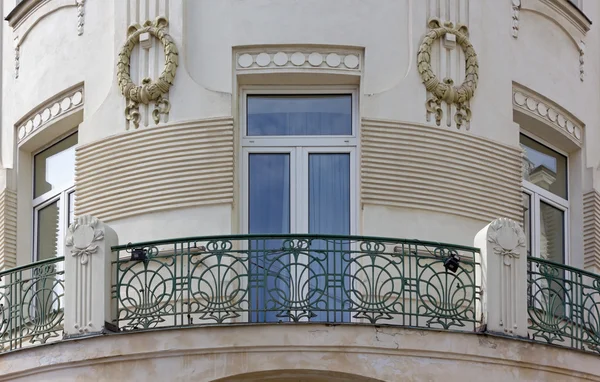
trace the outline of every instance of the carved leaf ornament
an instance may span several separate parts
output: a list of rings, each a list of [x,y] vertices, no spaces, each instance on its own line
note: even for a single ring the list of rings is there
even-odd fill
[[[526,247],[526,239],[523,231],[518,223],[512,220],[505,218],[500,218],[491,223],[490,227],[489,227],[488,240],[493,246],[493,252],[498,256],[502,256],[505,265],[510,265],[510,261],[511,259],[520,257],[519,250],[522,248]]]
[[[171,36],[164,31],[169,21],[163,17],[159,17],[154,21],[147,21],[141,26],[137,24],[131,25],[128,30],[128,37],[120,52],[117,67],[117,76],[118,84],[122,94],[129,101],[125,110],[126,119],[132,121],[137,129],[140,121],[139,103],[148,104],[154,101],[155,107],[152,113],[155,123],[160,122],[160,114],[168,114],[170,107],[169,101],[163,98],[173,83],[178,63],[178,50]],[[132,52],[140,37],[144,33],[148,33],[158,39],[164,47],[165,63],[162,73],[157,80],[153,81],[149,78],[144,78],[141,85],[134,84],[130,75],[130,60]]]
[[[98,251],[98,245],[95,243],[104,239],[104,232],[96,229],[99,222],[96,218],[86,215],[76,218],[74,223],[69,226],[65,241],[66,246],[71,248],[71,255],[74,257],[79,257],[81,264],[85,266],[88,262],[90,256]]]
[[[427,113],[434,113],[437,125],[440,125],[443,113],[441,105],[442,100],[449,105],[453,104],[457,107],[454,119],[458,128],[464,123],[471,120],[471,112],[468,101],[474,96],[478,81],[478,62],[476,53],[468,38],[468,28],[464,25],[459,24],[455,27],[451,22],[442,23],[438,18],[431,18],[428,24],[430,30],[425,36],[419,48],[417,59],[417,67],[423,83],[431,95],[426,102]],[[465,80],[460,86],[456,87],[451,78],[444,78],[441,82],[433,72],[431,65],[431,52],[433,43],[438,39],[443,37],[447,34],[455,34],[457,44],[461,46],[464,52],[466,64]]]

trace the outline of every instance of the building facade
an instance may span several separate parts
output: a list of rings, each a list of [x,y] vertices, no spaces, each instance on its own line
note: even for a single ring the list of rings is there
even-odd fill
[[[0,380],[256,380],[467,380],[486,373],[491,380],[600,380],[600,60],[600,3],[589,0],[3,0],[0,189],[0,371]]]

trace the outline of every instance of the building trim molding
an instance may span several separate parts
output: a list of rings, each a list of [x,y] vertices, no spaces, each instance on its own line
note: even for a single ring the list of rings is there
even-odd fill
[[[584,124],[568,111],[549,99],[519,84],[513,83],[513,108],[523,112],[539,120],[559,132],[580,147],[582,146],[584,137]]]
[[[58,119],[68,114],[71,114],[82,109],[84,104],[84,91],[83,84],[78,84],[50,98],[28,113],[15,124],[16,130],[17,142],[20,144],[27,140],[32,134],[41,129],[53,121]]]

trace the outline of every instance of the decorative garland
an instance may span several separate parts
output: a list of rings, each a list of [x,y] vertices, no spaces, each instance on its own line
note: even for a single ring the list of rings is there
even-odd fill
[[[424,38],[420,46],[417,57],[417,67],[423,83],[431,95],[426,102],[427,113],[435,113],[436,123],[440,125],[443,113],[441,102],[445,102],[449,105],[456,104],[456,111],[454,119],[458,128],[464,123],[471,120],[471,110],[469,106],[469,101],[474,95],[478,80],[478,63],[476,53],[468,38],[468,27],[459,24],[455,27],[451,22],[442,23],[438,18],[432,18],[428,24],[430,30]],[[431,67],[431,54],[432,44],[438,39],[448,34],[452,34],[456,36],[457,44],[461,46],[465,55],[466,69],[464,82],[458,87],[454,86],[453,80],[445,77],[442,82],[436,77]]]
[[[143,26],[135,24],[128,28],[128,37],[120,52],[117,67],[117,80],[121,92],[128,102],[125,112],[126,119],[133,122],[135,129],[139,127],[140,118],[139,103],[148,104],[154,101],[155,107],[152,113],[153,119],[157,125],[160,120],[160,114],[167,114],[170,110],[170,102],[162,96],[167,94],[173,82],[178,64],[178,50],[171,36],[166,33],[165,29],[169,21],[163,17],[158,17],[154,22],[146,21]],[[148,33],[160,40],[164,48],[165,58],[165,66],[157,81],[153,82],[150,78],[143,78],[141,86],[134,84],[130,75],[130,57],[135,46],[139,41],[139,36],[144,33]]]

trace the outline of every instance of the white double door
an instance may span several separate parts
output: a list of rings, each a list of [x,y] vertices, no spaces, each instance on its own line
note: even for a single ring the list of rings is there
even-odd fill
[[[356,192],[355,147],[301,146],[277,147],[248,147],[243,150],[244,183],[244,230],[249,234],[265,235],[298,233],[346,236],[352,234],[355,228],[355,204]],[[285,320],[285,306],[294,311],[305,305],[317,311],[306,315],[312,320],[343,321],[349,320],[342,307],[345,264],[342,258],[344,249],[349,243],[342,239],[328,240],[312,240],[310,250],[321,250],[317,256],[309,250],[302,260],[287,253],[274,259],[271,249],[281,247],[283,239],[273,239],[255,243],[251,255],[249,272],[261,276],[256,284],[250,287],[251,320],[267,322]],[[303,272],[298,272],[298,262],[307,262]],[[307,295],[318,296],[312,302]]]

